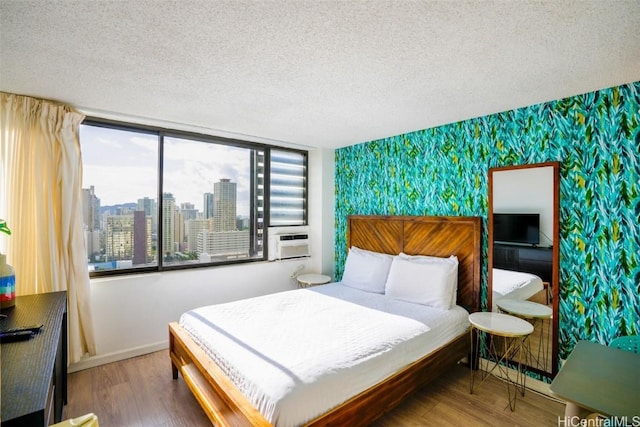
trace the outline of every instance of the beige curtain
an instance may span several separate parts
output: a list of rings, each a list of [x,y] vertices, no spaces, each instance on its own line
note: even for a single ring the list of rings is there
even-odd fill
[[[0,140],[0,217],[5,219],[12,232],[6,239],[7,262],[14,267],[16,275],[16,295],[22,295],[66,290],[68,298],[69,356],[70,362],[77,362],[85,354],[95,355],[95,345],[90,307],[90,286],[83,232],[82,203],[82,163],[78,133],[78,126],[85,117],[66,106],[51,102],[13,94],[1,93]]]

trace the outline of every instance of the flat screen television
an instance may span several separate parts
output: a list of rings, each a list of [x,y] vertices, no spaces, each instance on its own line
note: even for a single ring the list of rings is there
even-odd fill
[[[540,243],[540,214],[518,213],[495,213],[493,216],[493,225],[494,241],[504,243],[512,243],[536,245]]]

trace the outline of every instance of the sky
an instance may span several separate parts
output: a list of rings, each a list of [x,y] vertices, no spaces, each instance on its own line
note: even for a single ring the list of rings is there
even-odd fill
[[[81,125],[80,136],[83,160],[83,188],[95,187],[95,193],[103,206],[134,202],[145,197],[157,200],[158,139],[155,135],[91,126]],[[246,149],[174,138],[165,137],[164,170],[163,192],[173,193],[177,206],[185,202],[192,203],[201,213],[203,209],[203,193],[213,191],[213,184],[223,178],[228,178],[237,183],[237,215],[248,216],[250,182],[249,178],[250,150]]]

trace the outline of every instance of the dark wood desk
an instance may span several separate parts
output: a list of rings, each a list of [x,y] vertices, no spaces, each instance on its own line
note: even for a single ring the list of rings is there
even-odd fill
[[[591,342],[580,341],[569,356],[550,386],[551,393],[565,400],[589,411],[599,413],[606,416],[631,417],[640,415],[640,393],[638,393],[638,375],[640,371],[640,355]]]
[[[552,283],[552,268],[553,264],[552,259],[553,252],[552,248],[510,245],[497,243],[494,247],[493,267],[508,270],[519,271],[534,274],[541,278],[543,282]]]
[[[1,311],[9,317],[0,321],[2,329],[43,323],[42,331],[29,340],[2,344],[0,349],[2,366],[1,379],[2,400],[1,405],[1,426],[45,426],[61,420],[63,407],[67,399],[67,323],[66,314],[67,310],[66,291],[16,297],[15,307]]]

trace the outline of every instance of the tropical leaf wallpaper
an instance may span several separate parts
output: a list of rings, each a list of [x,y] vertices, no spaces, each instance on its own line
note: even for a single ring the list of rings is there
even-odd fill
[[[590,340],[606,344],[618,335],[640,334],[640,81],[635,83],[465,121],[368,142],[336,150],[336,274],[341,277],[346,256],[346,218],[351,214],[408,215],[471,215],[484,217],[482,299],[486,308],[487,257],[488,171],[490,167],[557,161],[561,163],[560,202],[560,357],[566,358],[578,340]]]

